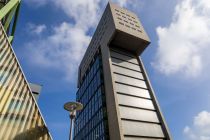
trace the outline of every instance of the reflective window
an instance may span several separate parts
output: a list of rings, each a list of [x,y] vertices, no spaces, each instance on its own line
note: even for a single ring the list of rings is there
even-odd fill
[[[84,109],[83,110],[78,112],[76,117],[75,122],[74,140],[79,140],[83,139],[88,140],[97,140],[108,139],[108,126],[107,120],[106,107],[106,103],[102,102],[105,98],[105,94],[103,84],[102,67],[101,56],[99,52],[98,55],[97,53],[92,61],[92,62],[83,79],[83,81],[77,93],[77,101],[80,102],[84,105]]]

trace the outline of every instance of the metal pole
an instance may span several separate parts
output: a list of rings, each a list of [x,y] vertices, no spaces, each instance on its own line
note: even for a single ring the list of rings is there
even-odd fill
[[[70,115],[69,113],[70,117],[70,121],[71,119],[70,124],[71,122],[70,126],[69,139],[70,140],[72,140],[72,133],[74,122],[74,120],[76,116],[76,111],[79,111],[83,109],[83,105],[81,103],[77,102],[68,102],[64,104],[64,109],[68,111],[69,111]]]
[[[72,132],[74,120],[74,117],[70,116],[71,124],[70,125],[70,129],[69,140],[72,140]]]

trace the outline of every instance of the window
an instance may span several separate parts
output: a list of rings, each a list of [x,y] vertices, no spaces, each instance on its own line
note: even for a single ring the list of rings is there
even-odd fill
[[[84,105],[84,109],[83,110],[78,112],[76,118],[74,138],[75,140],[86,139],[92,140],[93,139],[105,139],[106,134],[103,132],[102,134],[102,127],[103,123],[107,123],[104,119],[107,114],[106,113],[106,107],[105,100],[103,104],[102,99],[106,100],[105,99],[105,94],[102,94],[102,90],[104,90],[103,85],[102,66],[102,62],[100,54],[100,50],[94,58],[95,58],[91,63],[83,78],[83,83],[82,81],[81,86],[77,93],[77,101],[82,103]],[[102,105],[103,107],[105,109],[102,109]]]

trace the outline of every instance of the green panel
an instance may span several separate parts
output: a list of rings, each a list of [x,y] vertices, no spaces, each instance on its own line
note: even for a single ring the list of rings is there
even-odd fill
[[[10,0],[0,11],[0,20],[1,20],[14,8],[16,4],[20,3],[20,0]]]
[[[14,14],[15,14],[15,12],[18,6],[18,4],[16,4],[12,9],[8,15],[6,19],[6,21],[4,25],[4,26],[5,31],[7,31],[8,28],[10,24]]]
[[[14,36],[9,36],[8,40],[11,44],[12,40],[13,42]]]
[[[12,0],[8,1],[8,3],[4,5],[1,2],[2,6],[2,8],[0,5],[0,22],[2,19],[2,23],[6,32],[7,32],[7,36],[9,37],[9,41],[12,45],[13,39],[14,41],[14,36],[16,28],[16,26],[17,22],[20,9],[20,1],[22,0]],[[14,23],[11,23],[12,22]]]
[[[21,4],[19,4],[15,13],[13,26],[12,29],[11,36],[14,36],[15,32],[18,19],[19,16],[17,15],[19,15],[20,7]],[[11,41],[11,43],[12,43],[12,42]]]

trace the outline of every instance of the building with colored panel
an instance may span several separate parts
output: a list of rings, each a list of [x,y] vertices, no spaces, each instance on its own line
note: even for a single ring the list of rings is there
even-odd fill
[[[148,78],[147,74],[140,56],[150,43],[149,38],[137,16],[133,13],[114,4],[109,3],[107,6],[83,58],[78,70],[78,90],[76,100],[84,105],[84,109],[78,112],[75,121],[74,140],[109,140],[172,140],[170,134],[151,85]]]
[[[49,133],[36,101],[35,97],[33,95],[32,90],[29,85],[18,61],[11,45],[14,36],[15,24],[17,17],[16,13],[20,3],[19,4],[20,0],[1,0],[0,15],[0,76],[0,140],[50,140],[52,139]],[[38,88],[34,88],[38,92]]]

